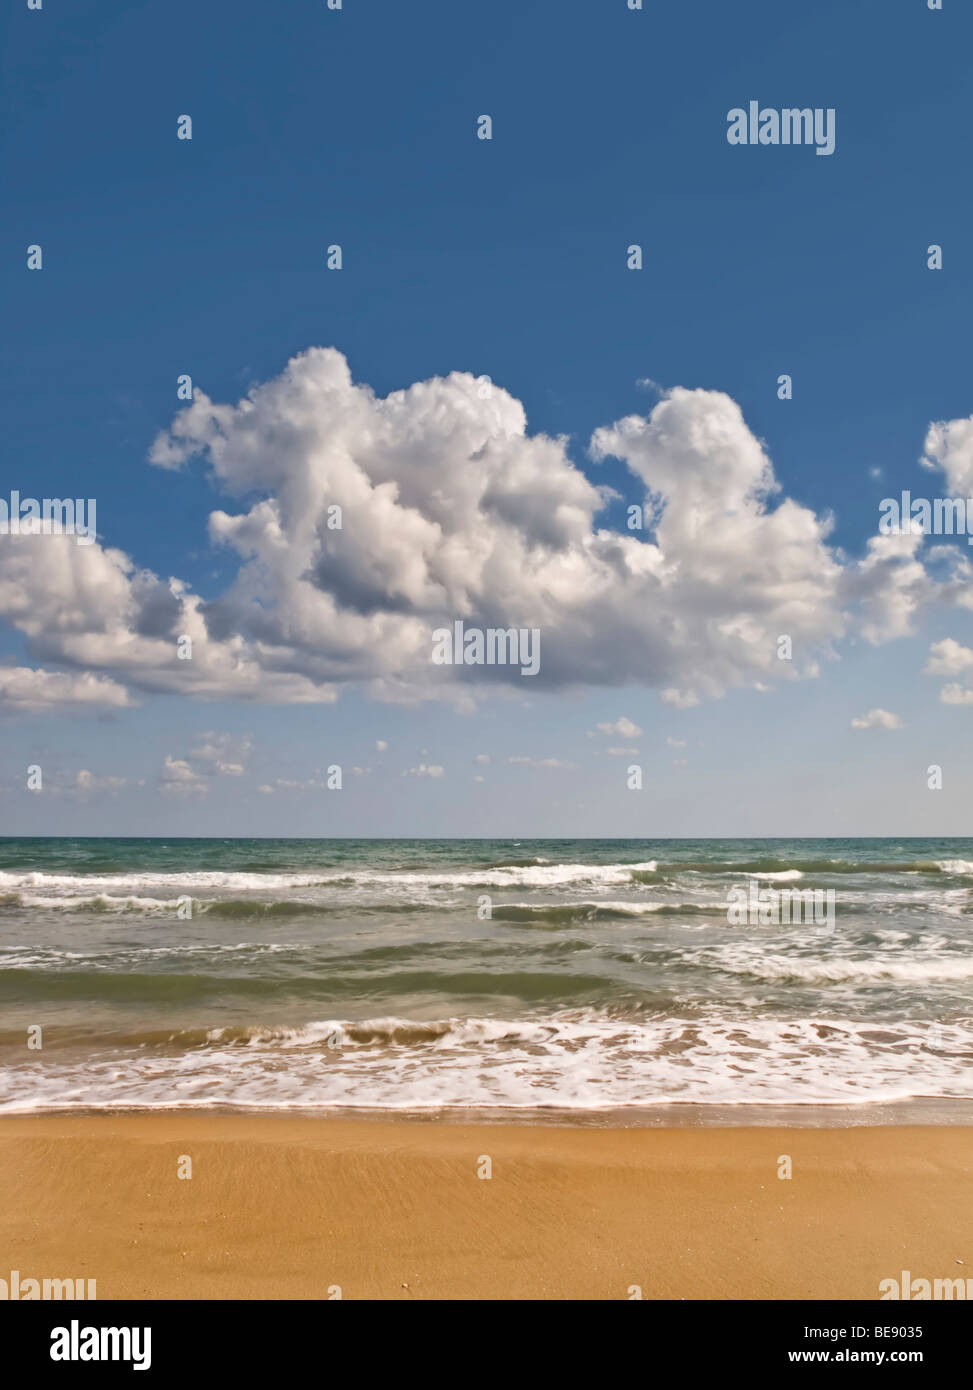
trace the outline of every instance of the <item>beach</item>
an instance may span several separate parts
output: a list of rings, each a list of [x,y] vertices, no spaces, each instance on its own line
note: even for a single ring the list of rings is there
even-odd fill
[[[879,1299],[881,1280],[973,1276],[973,1019],[970,1012],[973,840],[621,841],[76,839],[0,841],[0,1178],[4,1192],[0,1279],[95,1279],[98,1299]],[[782,891],[796,886],[826,911],[798,920],[778,913]]]
[[[162,1113],[143,1115],[49,1115],[0,1118],[1,1276],[96,1279],[98,1300],[117,1299],[400,1299],[663,1299],[878,1299],[880,1281],[902,1274],[953,1279],[973,1274],[973,1129],[962,1125],[853,1128],[591,1128],[340,1119],[305,1116]],[[787,1155],[792,1177],[778,1176]]]

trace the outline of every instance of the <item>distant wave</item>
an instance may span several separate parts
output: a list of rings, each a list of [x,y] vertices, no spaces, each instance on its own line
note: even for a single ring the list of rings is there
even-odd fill
[[[704,916],[726,919],[726,903],[682,903],[644,902],[633,901],[588,901],[559,904],[535,903],[496,903],[492,908],[493,920],[527,923],[568,924],[604,920],[640,919],[647,916],[676,917]]]
[[[973,862],[958,859],[950,860],[921,860],[894,862],[842,859],[796,859],[768,858],[764,859],[674,861],[661,863],[658,871],[669,874],[681,871],[712,875],[740,874],[758,877],[772,877],[784,873],[803,875],[873,875],[918,874],[962,876],[973,875]]]
[[[503,860],[491,865],[437,870],[350,868],[304,872],[209,870],[170,872],[144,870],[121,873],[64,874],[39,871],[0,871],[0,905],[27,905],[53,907],[73,897],[83,897],[94,906],[143,905],[148,911],[163,901],[162,893],[209,894],[294,893],[303,889],[379,887],[385,889],[563,888],[573,885],[610,886],[650,885],[688,875],[722,878],[745,877],[784,882],[811,875],[827,878],[843,875],[875,876],[920,875],[973,879],[973,861],[961,859],[927,860],[876,863],[862,860],[784,859],[777,857],[763,859],[666,861],[653,860],[629,863],[556,863],[537,857]],[[14,896],[33,892],[31,899]]]
[[[339,885],[477,886],[556,886],[578,882],[614,884],[630,883],[635,875],[654,874],[658,865],[653,861],[630,864],[558,864],[536,863],[434,872],[360,870],[335,873],[246,873],[222,871],[151,872],[105,875],[74,875],[0,871],[0,893],[26,889],[82,891],[91,894],[92,890],[124,896],[142,888],[163,887],[178,889],[265,891]]]
[[[173,918],[186,897],[191,898],[193,917],[202,916],[231,919],[252,919],[342,915],[401,914],[413,911],[446,912],[453,910],[453,904],[424,900],[388,900],[377,902],[356,901],[352,904],[320,901],[306,898],[269,899],[261,898],[209,898],[192,896],[161,898],[101,893],[90,896],[71,896],[57,897],[26,893],[0,893],[0,907],[17,907],[71,912],[159,914]]]

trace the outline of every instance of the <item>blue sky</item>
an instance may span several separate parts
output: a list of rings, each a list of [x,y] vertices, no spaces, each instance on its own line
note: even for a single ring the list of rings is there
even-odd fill
[[[588,456],[591,434],[660,401],[641,381],[729,397],[770,460],[783,497],[834,523],[825,543],[850,568],[863,557],[885,495],[952,495],[919,461],[930,422],[970,417],[969,72],[973,19],[957,0],[932,13],[922,0],[662,4],[631,12],[622,0],[470,4],[346,0],[340,13],[308,0],[285,6],[45,2],[43,10],[8,9],[3,19],[3,495],[96,497],[99,540],[164,580],[175,575],[204,600],[218,600],[238,574],[240,553],[207,537],[211,511],[244,512],[270,488],[227,494],[202,456],[175,472],[148,463],[152,442],[177,416],[176,378],[185,371],[211,401],[232,406],[310,347],[335,347],[379,397],[452,372],[486,374],[525,408],[528,435],[566,436],[565,458],[593,483],[619,492],[596,524],[625,531],[625,507],[646,491],[623,460]],[[943,679],[922,673],[934,642],[972,643],[970,610],[956,593],[917,604],[903,634],[872,642],[851,619],[811,678],[774,684],[743,671],[689,709],[662,703],[649,658],[629,671],[623,631],[600,679],[474,691],[471,709],[426,696],[389,699],[350,679],[328,704],[163,693],[96,642],[61,645],[7,608],[0,655],[11,666],[96,675],[131,690],[131,703],[95,710],[74,699],[39,710],[8,696],[2,714],[0,829],[3,833],[586,834],[963,833],[971,705],[942,701]],[[755,98],[765,107],[835,107],[837,151],[727,145],[726,112]],[[335,762],[346,770],[342,792],[277,784],[316,781]],[[876,707],[896,715],[900,728],[852,729],[851,721]],[[190,766],[193,791],[165,781],[165,759]],[[642,731],[626,740],[597,731],[623,717]],[[27,763],[45,769],[43,793],[23,789]],[[726,576],[767,558],[743,547]],[[642,792],[624,786],[629,761],[644,767]],[[43,246],[43,271],[25,270],[27,245]],[[625,268],[629,244],[643,246],[644,269]],[[329,244],[342,245],[343,270],[325,269]],[[793,376],[794,400],[777,400],[779,374]],[[930,763],[943,766],[943,791],[926,789]],[[944,270],[926,268],[929,244],[943,246]],[[476,140],[479,114],[492,115],[493,140]],[[193,140],[176,140],[176,119],[191,114]]]

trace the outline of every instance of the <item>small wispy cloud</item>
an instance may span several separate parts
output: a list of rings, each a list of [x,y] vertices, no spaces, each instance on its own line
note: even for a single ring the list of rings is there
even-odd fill
[[[851,727],[858,730],[881,728],[886,729],[897,729],[902,727],[902,721],[899,716],[880,708],[873,708],[866,715],[856,717],[851,720]]]

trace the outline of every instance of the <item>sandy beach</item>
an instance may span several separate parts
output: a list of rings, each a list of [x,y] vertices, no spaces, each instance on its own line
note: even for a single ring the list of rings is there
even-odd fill
[[[637,1285],[645,1299],[877,1298],[879,1281],[907,1269],[920,1276],[952,1278],[973,1271],[973,1129],[965,1127],[658,1129],[575,1129],[526,1125],[462,1125],[302,1117],[160,1113],[152,1115],[7,1117],[0,1121],[0,1179],[5,1195],[0,1223],[0,1275],[97,1279],[97,1298],[228,1299],[331,1298],[406,1299],[627,1299]],[[792,1178],[778,1177],[789,1155]]]

